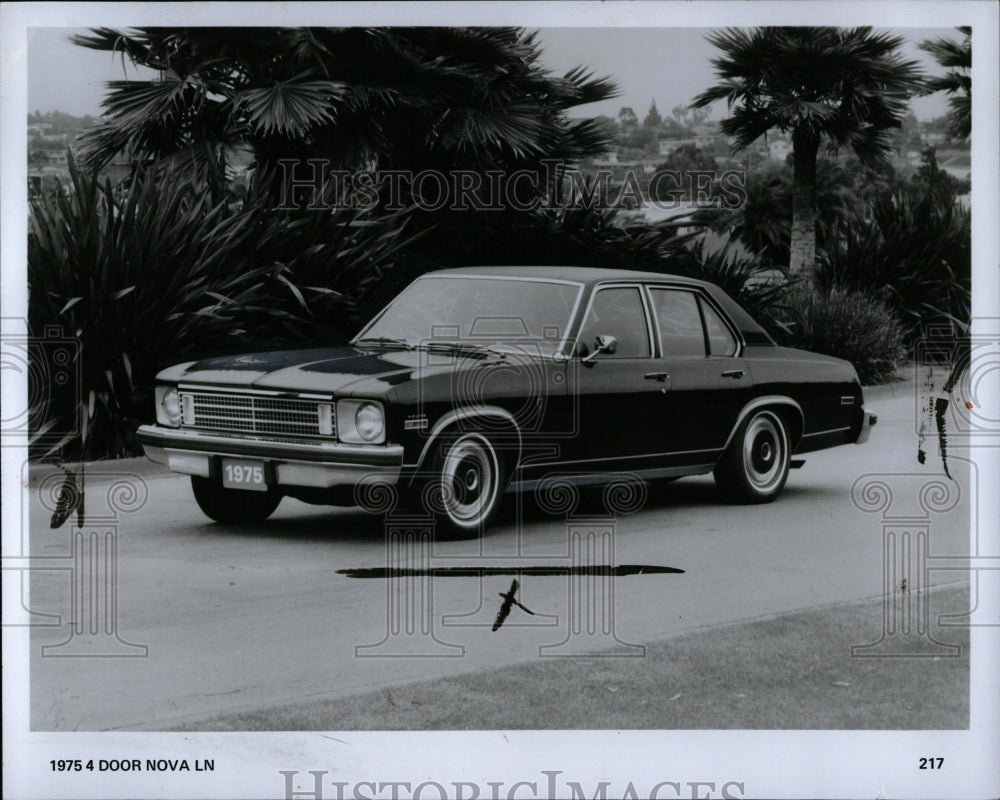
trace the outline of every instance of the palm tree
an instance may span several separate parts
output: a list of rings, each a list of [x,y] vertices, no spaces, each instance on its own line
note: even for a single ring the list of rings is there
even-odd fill
[[[964,36],[960,42],[943,38],[922,41],[919,47],[933,56],[940,66],[948,70],[943,76],[932,78],[928,81],[927,94],[945,90],[950,96],[949,101],[950,112],[949,133],[953,138],[963,140],[971,135],[971,94],[972,80],[970,75],[972,64],[971,27],[960,27],[956,29]]]
[[[812,284],[815,267],[817,204],[816,164],[819,147],[824,140],[833,150],[847,146],[868,166],[886,166],[891,147],[888,131],[897,126],[906,109],[906,99],[921,87],[922,77],[916,62],[903,59],[898,52],[903,38],[873,31],[867,27],[848,29],[826,27],[729,29],[709,35],[708,40],[724,54],[712,60],[720,83],[697,96],[691,106],[698,108],[726,99],[732,115],[721,123],[722,132],[730,137],[735,149],[746,148],[771,129],[791,134],[793,149],[792,223],[789,271]]]
[[[570,120],[564,112],[571,107],[612,97],[617,92],[611,81],[576,67],[561,77],[548,75],[539,64],[540,49],[535,35],[516,28],[143,28],[121,31],[102,28],[72,38],[77,45],[115,53],[157,73],[154,79],[110,82],[101,123],[83,137],[83,163],[98,168],[123,150],[137,163],[166,158],[187,160],[202,171],[220,173],[235,146],[252,150],[258,176],[273,172],[278,160],[320,158],[332,169],[515,169],[535,167],[542,158],[572,160],[607,149],[607,133],[591,120]]]

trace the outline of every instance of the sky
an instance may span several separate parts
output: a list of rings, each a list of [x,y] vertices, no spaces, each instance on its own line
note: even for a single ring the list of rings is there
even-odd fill
[[[615,117],[622,106],[630,106],[642,120],[653,100],[665,118],[676,105],[687,104],[697,93],[712,85],[714,76],[710,60],[716,51],[705,39],[708,28],[606,28],[539,28],[543,64],[558,75],[577,65],[589,66],[597,76],[613,76],[621,91],[619,98],[573,109],[572,116],[606,115]],[[138,72],[126,61],[124,71],[121,58],[69,44],[68,36],[86,29],[34,28],[29,33],[28,56],[28,110],[59,110],[78,116],[100,114],[104,81],[138,77]],[[940,37],[957,38],[959,34],[949,27],[893,30],[905,37],[904,55],[919,61],[928,73],[941,72],[935,62],[915,45],[923,39]],[[946,97],[942,94],[911,100],[911,106],[919,119],[929,119],[946,113]],[[724,105],[719,104],[712,110],[715,119],[725,115]]]

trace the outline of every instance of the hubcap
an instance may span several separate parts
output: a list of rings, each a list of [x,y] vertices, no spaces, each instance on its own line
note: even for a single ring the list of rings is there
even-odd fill
[[[467,527],[476,526],[489,512],[497,496],[498,467],[494,453],[486,440],[474,433],[456,441],[446,453],[442,470],[442,482],[444,490],[444,507],[449,517],[455,524]]]
[[[769,414],[762,414],[753,419],[747,429],[743,444],[743,460],[746,477],[755,488],[765,492],[775,487],[783,478],[786,455],[786,443],[780,424]]]

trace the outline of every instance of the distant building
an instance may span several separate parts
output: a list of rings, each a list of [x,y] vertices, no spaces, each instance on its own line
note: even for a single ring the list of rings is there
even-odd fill
[[[686,139],[662,139],[658,141],[658,151],[661,156],[667,156],[677,150],[681,147],[687,145],[696,145],[696,139],[692,138]]]
[[[700,149],[707,149],[713,147],[719,138],[719,132],[716,128],[707,126],[702,126],[695,129],[695,136],[694,143]]]

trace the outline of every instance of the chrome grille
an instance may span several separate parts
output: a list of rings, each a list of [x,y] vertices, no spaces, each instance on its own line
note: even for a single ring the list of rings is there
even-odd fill
[[[321,405],[329,416],[331,432],[335,430],[333,402],[291,398],[281,398],[249,394],[243,395],[218,392],[183,390],[179,392],[184,426],[219,431],[289,436],[300,436],[332,438],[332,433],[321,432]]]

